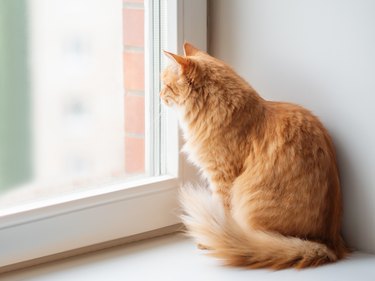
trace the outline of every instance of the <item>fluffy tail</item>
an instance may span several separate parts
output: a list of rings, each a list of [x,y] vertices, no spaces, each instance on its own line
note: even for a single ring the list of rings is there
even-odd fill
[[[312,266],[316,266],[327,263],[337,261],[337,256],[326,245],[293,237],[287,237],[276,233],[252,230],[245,232],[231,216],[225,212],[221,202],[215,198],[207,188],[199,187],[186,186],[181,189],[180,198],[184,213],[182,219],[190,235],[200,244],[209,250],[213,256],[223,259],[226,264],[236,266],[244,266],[254,268],[259,268],[268,267],[276,269],[281,269],[291,267],[302,268]]]

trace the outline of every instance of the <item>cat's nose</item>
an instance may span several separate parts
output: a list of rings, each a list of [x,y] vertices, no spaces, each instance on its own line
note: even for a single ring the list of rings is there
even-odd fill
[[[169,105],[168,100],[166,96],[166,89],[165,87],[160,91],[159,95],[162,101],[167,105]]]
[[[165,91],[166,91],[165,87],[163,87],[160,92],[159,94],[160,98],[163,98],[165,95]]]

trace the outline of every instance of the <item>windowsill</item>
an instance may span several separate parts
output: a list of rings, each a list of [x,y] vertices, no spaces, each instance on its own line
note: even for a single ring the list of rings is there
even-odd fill
[[[30,194],[36,193],[36,195],[24,195],[23,200],[32,202],[25,204],[20,204],[20,206],[13,202],[13,198],[22,197],[22,193],[15,192],[14,197],[11,192],[9,197],[4,197],[0,198],[0,228],[19,223],[24,220],[29,221],[36,218],[47,217],[90,207],[97,204],[97,198],[101,197],[100,204],[105,204],[113,201],[117,201],[123,197],[130,197],[141,194],[156,192],[157,188],[150,189],[151,184],[161,183],[162,189],[178,186],[176,177],[169,175],[161,175],[163,176],[147,177],[125,181],[117,180],[116,181],[93,185],[84,189],[73,191],[68,189],[61,191],[59,195],[52,196],[53,190],[45,200],[36,200],[33,202],[32,197],[43,197],[41,194],[31,188]],[[7,203],[16,205],[17,206],[7,208]],[[27,214],[27,219],[24,219],[25,213]],[[42,216],[38,215],[42,212]]]
[[[181,280],[240,280],[256,280],[279,281],[286,280],[290,281],[311,280],[329,281],[336,280],[344,281],[348,280],[375,281],[375,255],[358,252],[353,253],[347,260],[313,269],[297,270],[292,269],[279,271],[261,270],[248,270],[222,267],[217,260],[204,255],[203,251],[197,249],[192,241],[179,233],[165,236],[93,253],[10,273],[0,276],[1,280],[7,281],[24,280],[37,281],[88,280],[92,281],[99,280]]]

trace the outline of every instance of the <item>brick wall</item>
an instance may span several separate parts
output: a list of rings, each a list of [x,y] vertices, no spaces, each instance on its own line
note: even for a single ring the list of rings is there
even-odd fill
[[[145,147],[145,118],[144,95],[144,4],[144,0],[124,0],[123,4],[124,56],[124,60],[125,116],[125,171],[127,175],[142,174],[145,170],[145,163],[144,159]]]

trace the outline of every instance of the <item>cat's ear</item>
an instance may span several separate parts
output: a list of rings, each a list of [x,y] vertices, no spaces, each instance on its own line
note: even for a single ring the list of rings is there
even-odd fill
[[[201,51],[188,42],[185,42],[183,47],[184,51],[184,55],[187,56],[192,56]]]
[[[165,54],[166,55],[175,62],[183,68],[187,67],[189,63],[189,59],[186,58],[182,56],[178,55],[165,51],[163,51]]]

